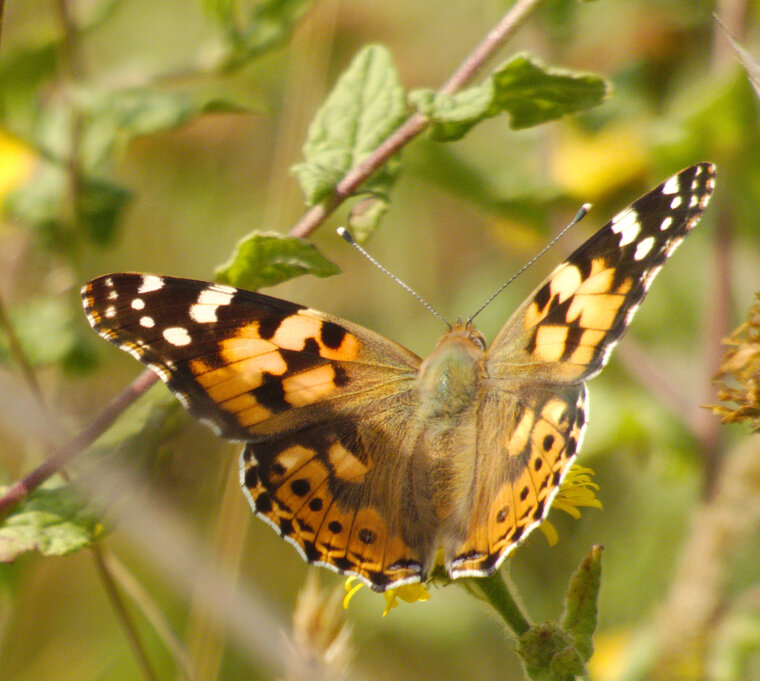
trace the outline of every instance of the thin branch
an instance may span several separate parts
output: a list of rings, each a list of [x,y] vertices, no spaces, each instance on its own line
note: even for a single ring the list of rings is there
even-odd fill
[[[108,429],[124,410],[158,380],[157,375],[150,371],[145,371],[139,376],[124,390],[111,400],[107,406],[96,416],[94,420],[38,467],[21,480],[13,484],[0,499],[0,518],[52,475],[83,451]]]
[[[143,678],[147,681],[158,681],[158,677],[155,673],[137,632],[136,628],[132,620],[100,550],[96,544],[92,548],[92,552],[99,575],[112,606],[116,613],[121,623]]]
[[[337,185],[331,198],[307,211],[291,231],[291,235],[303,238],[310,234],[348,198],[354,194],[361,184],[365,181],[407,143],[426,129],[430,121],[426,116],[418,113],[413,115],[394,132],[358,165],[351,169]],[[452,94],[468,83],[490,58],[524,21],[542,0],[518,0],[497,25],[473,51],[439,91],[443,94]]]
[[[152,371],[146,371],[139,376],[102,411],[88,426],[41,465],[22,480],[14,484],[0,499],[0,517],[24,498],[50,476],[87,447],[109,427],[126,407],[131,404],[158,379]],[[289,232],[291,236],[307,236],[320,224],[368,178],[395,153],[427,127],[429,120],[420,114],[415,114],[385,140],[360,164],[348,172],[338,184],[332,198],[327,202],[309,210]],[[542,0],[518,0],[497,25],[465,60],[440,91],[451,94],[471,80],[486,61],[525,20]],[[65,0],[58,1],[65,9]]]

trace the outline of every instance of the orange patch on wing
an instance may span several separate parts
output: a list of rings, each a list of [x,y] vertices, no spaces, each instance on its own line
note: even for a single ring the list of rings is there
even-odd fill
[[[553,294],[557,296],[559,303],[563,302],[576,292],[582,281],[580,270],[574,265],[570,263],[563,263],[549,276],[550,288]]]
[[[225,363],[232,364],[239,361],[269,353],[276,350],[276,346],[272,343],[258,337],[258,331],[252,327],[256,326],[252,324],[237,330],[235,335],[222,340],[219,345],[219,353]]]
[[[352,513],[341,510],[337,503],[333,503],[329,508],[318,531],[315,544],[327,563],[345,557],[352,523]]]
[[[305,313],[299,312],[283,319],[272,339],[273,343],[282,348],[298,351],[302,351],[305,347],[308,340],[313,339],[319,347],[319,355],[326,359],[349,361],[355,360],[360,353],[361,345],[357,338],[351,334],[346,332],[338,348],[327,347],[322,340],[322,332],[323,326],[326,322],[310,315],[308,311]]]
[[[526,409],[523,413],[522,417],[512,432],[507,434],[505,444],[508,456],[516,456],[521,454],[529,440],[532,429],[535,414],[531,411]]]
[[[285,399],[292,407],[297,407],[311,404],[329,395],[335,391],[336,387],[334,380],[335,376],[335,370],[331,365],[326,364],[316,368],[304,371],[284,379],[282,383]]]
[[[564,351],[569,328],[565,326],[553,326],[547,325],[538,327],[536,331],[536,346],[534,352],[540,359],[546,362],[558,362],[561,358]]]
[[[330,446],[328,453],[328,458],[333,468],[335,476],[343,480],[353,482],[361,482],[364,476],[372,469],[362,462],[354,453],[347,449],[339,442],[336,442]]]
[[[584,328],[607,330],[612,327],[616,316],[624,301],[624,296],[616,294],[577,294],[573,299],[568,309],[567,322],[573,322],[580,317],[580,325]]]
[[[595,272],[594,268],[600,261],[597,259],[592,262],[592,271],[588,278],[584,280],[577,290],[577,294],[583,294],[606,293],[611,291],[613,280],[615,273],[614,269],[610,268],[602,269]]]
[[[283,471],[279,476],[272,474],[272,480],[283,479],[291,475],[297,470],[316,457],[317,453],[314,449],[305,447],[301,445],[293,445],[281,451],[275,456],[274,461],[282,467]]]
[[[383,567],[383,560],[387,535],[387,525],[374,508],[363,508],[356,513],[349,542],[348,557],[358,563],[363,570],[380,571]]]
[[[560,426],[566,417],[567,403],[559,398],[552,398],[546,402],[541,411],[541,417],[556,426]]]

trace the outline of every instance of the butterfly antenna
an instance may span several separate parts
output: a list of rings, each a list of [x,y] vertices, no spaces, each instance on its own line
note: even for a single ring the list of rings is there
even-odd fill
[[[588,212],[591,208],[591,204],[585,203],[580,208],[570,223],[565,227],[537,254],[526,264],[521,268],[487,299],[483,305],[469,318],[471,321],[487,307],[507,286],[531,266],[551,248],[555,245],[558,240],[571,228],[579,222]]]
[[[355,248],[376,267],[407,291],[429,311],[451,329],[451,324],[414,290],[397,276],[390,272],[353,239],[350,233],[343,227],[339,227],[336,231],[346,242]]]

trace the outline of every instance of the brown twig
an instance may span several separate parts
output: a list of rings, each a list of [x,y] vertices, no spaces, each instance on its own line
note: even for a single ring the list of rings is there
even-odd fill
[[[0,518],[52,475],[59,470],[96,440],[120,415],[130,405],[152,385],[159,379],[152,371],[145,371],[124,390],[111,400],[107,406],[96,416],[94,420],[44,462],[21,480],[13,484],[0,499]]]
[[[20,481],[16,482],[0,499],[0,516],[12,508],[49,477],[93,442],[116,420],[120,413],[159,379],[152,371],[146,371],[139,376],[121,393],[82,431],[37,468]],[[289,232],[291,236],[307,236],[344,201],[376,170],[415,136],[424,130],[429,120],[417,113],[393,133],[371,154],[360,164],[348,172],[338,184],[331,200],[309,210]],[[497,25],[465,60],[440,91],[451,94],[469,81],[493,54],[529,15],[542,0],[518,0]]]
[[[333,195],[324,202],[308,210],[290,232],[291,236],[305,237],[310,234],[349,197],[354,194],[361,184],[365,181],[407,143],[426,129],[429,124],[429,118],[418,113],[413,115],[405,122],[360,163],[349,171],[336,186]],[[542,0],[518,0],[497,25],[473,51],[439,91],[443,94],[452,94],[468,83],[541,1]]]

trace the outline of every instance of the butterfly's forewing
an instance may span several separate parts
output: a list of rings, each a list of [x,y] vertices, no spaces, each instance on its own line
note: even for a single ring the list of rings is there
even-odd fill
[[[190,412],[228,439],[248,441],[244,454],[242,480],[255,511],[298,547],[307,559],[358,576],[378,590],[396,583],[418,581],[433,533],[421,522],[402,532],[402,523],[418,513],[412,503],[412,448],[416,439],[414,379],[420,359],[404,348],[358,325],[279,299],[208,282],[140,274],[121,273],[96,278],[83,288],[82,295],[88,319],[99,334],[156,371]]]
[[[225,438],[244,441],[284,433],[334,415],[357,404],[401,391],[414,376],[419,358],[399,345],[357,325],[284,300],[208,282],[143,274],[121,273],[98,277],[82,288],[83,303],[90,323],[101,336],[123,349],[155,371],[193,415],[207,423]]]
[[[508,321],[488,351],[486,365],[487,377],[477,447],[479,461],[472,487],[475,496],[470,515],[465,521],[467,531],[464,540],[448,552],[454,576],[490,574],[525,535],[542,520],[578,450],[586,421],[584,380],[596,374],[604,365],[614,344],[621,338],[659,269],[701,217],[714,187],[715,167],[703,162],[687,168],[637,200],[598,231],[550,274]],[[500,440],[492,441],[494,431]]]

